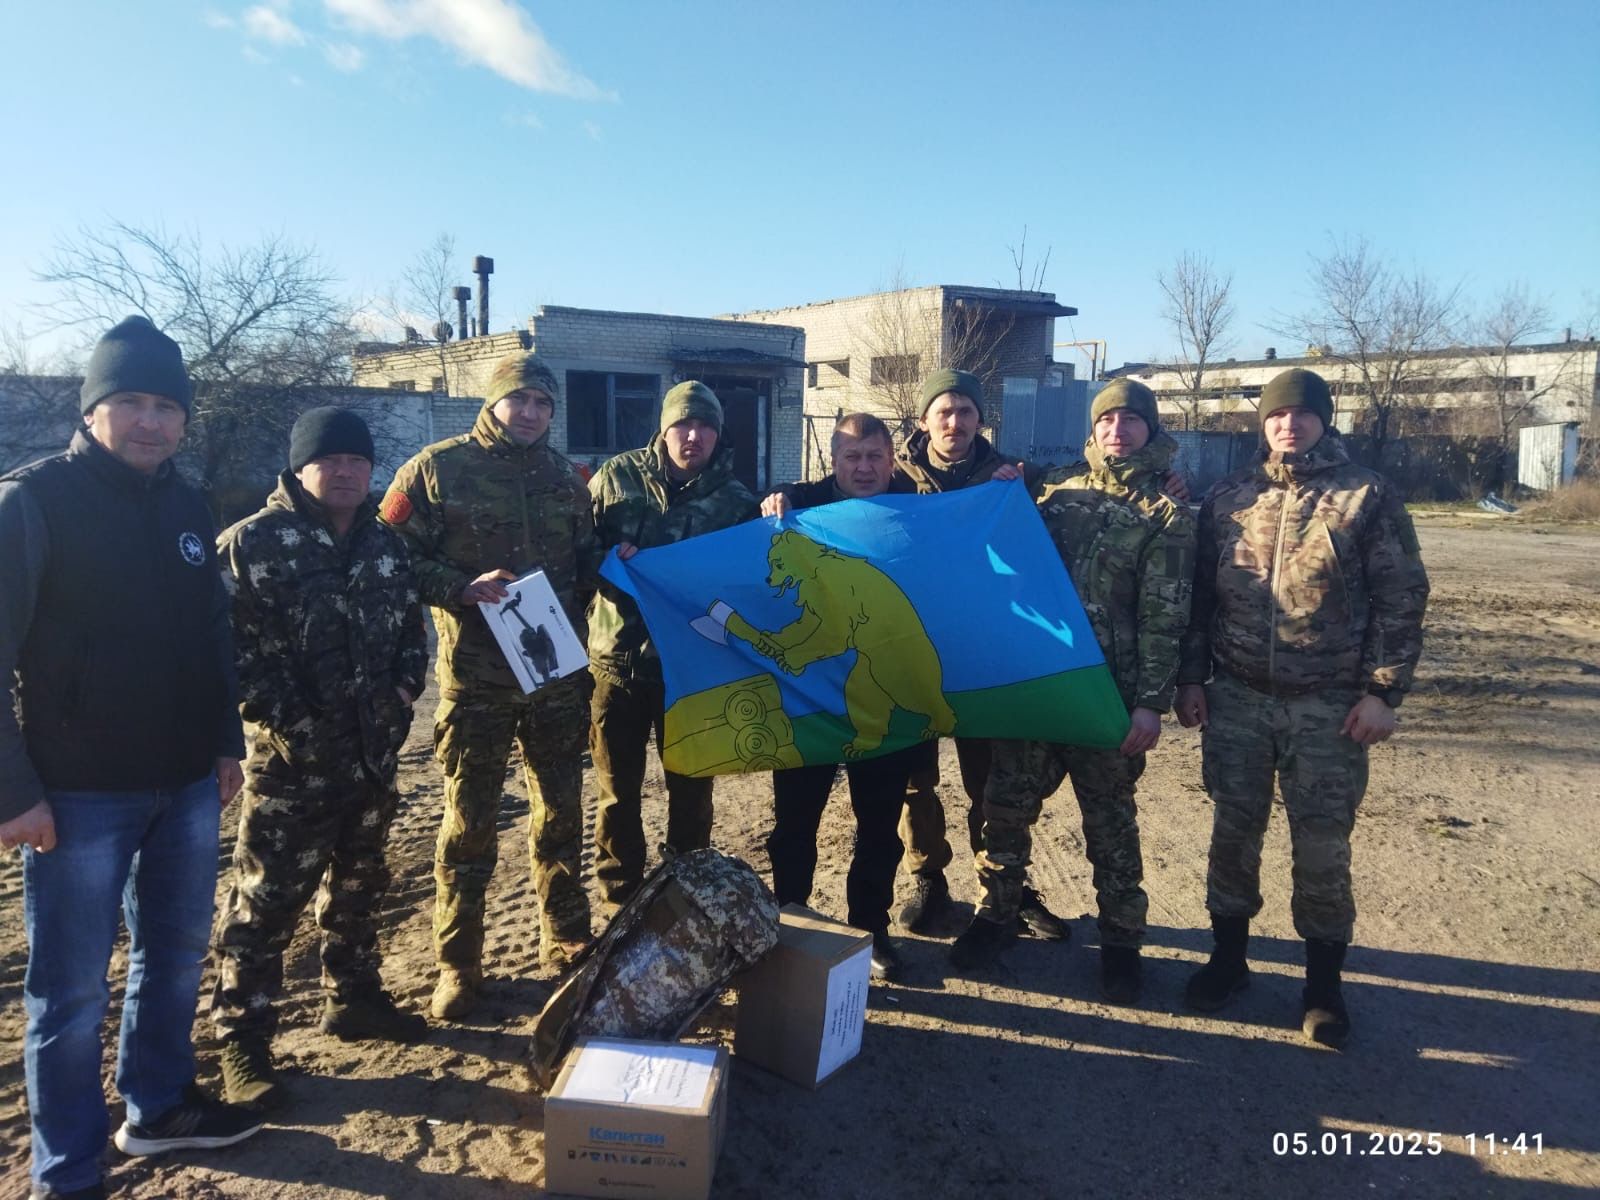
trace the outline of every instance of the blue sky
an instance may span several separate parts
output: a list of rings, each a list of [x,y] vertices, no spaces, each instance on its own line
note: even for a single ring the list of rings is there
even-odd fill
[[[0,197],[0,323],[37,325],[33,275],[59,237],[115,219],[197,232],[210,244],[247,243],[273,232],[316,247],[353,297],[378,295],[440,231],[455,235],[463,284],[473,253],[494,256],[493,327],[517,325],[540,303],[705,315],[871,292],[900,271],[913,283],[1015,284],[1009,250],[1027,225],[1029,253],[1052,251],[1044,286],[1082,312],[1057,338],[1107,338],[1113,364],[1170,350],[1155,276],[1185,250],[1208,254],[1235,277],[1237,355],[1249,358],[1284,340],[1261,327],[1306,305],[1306,260],[1333,236],[1367,236],[1379,251],[1486,301],[1505,284],[1523,280],[1559,326],[1594,311],[1600,286],[1600,3],[1584,0],[1507,3],[892,3],[470,0],[171,0],[142,4],[91,2],[8,5],[6,70],[0,76],[8,169]]]

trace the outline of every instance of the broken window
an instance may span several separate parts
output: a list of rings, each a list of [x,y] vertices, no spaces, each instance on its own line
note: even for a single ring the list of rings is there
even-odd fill
[[[415,381],[411,379],[389,380],[389,390],[398,391],[411,392],[415,390]]]
[[[915,354],[874,356],[871,361],[871,385],[914,383],[920,378],[919,356]]]
[[[660,394],[660,377],[655,375],[578,371],[568,371],[566,377],[568,419],[567,448],[568,452],[613,454],[649,444],[656,432],[656,416]]]
[[[825,360],[808,365],[809,378],[808,383],[811,388],[834,388],[848,386],[850,371],[850,362],[848,358],[837,360]]]

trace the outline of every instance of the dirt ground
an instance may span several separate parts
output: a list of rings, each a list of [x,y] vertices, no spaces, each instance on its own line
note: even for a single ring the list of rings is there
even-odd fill
[[[1446,516],[1419,522],[1433,589],[1424,662],[1397,737],[1372,755],[1372,783],[1354,834],[1358,930],[1346,972],[1355,1032],[1343,1056],[1304,1046],[1297,1025],[1301,948],[1289,923],[1286,825],[1274,818],[1265,857],[1266,908],[1253,929],[1254,988],[1218,1019],[1183,1012],[1181,986],[1210,945],[1202,894],[1210,813],[1199,783],[1199,736],[1170,724],[1140,789],[1151,920],[1143,1007],[1119,1010],[1098,1003],[1092,895],[1071,795],[1050,801],[1037,834],[1034,876],[1056,909],[1075,917],[1070,944],[1020,943],[985,977],[952,976],[944,951],[971,911],[973,872],[958,863],[950,878],[963,908],[942,939],[905,938],[910,977],[900,986],[874,986],[862,1056],[814,1094],[737,1062],[715,1197],[1040,1196],[1579,1196],[1600,1187],[1600,541],[1600,531]],[[318,1034],[317,958],[307,919],[291,950],[279,1053],[294,1101],[279,1123],[232,1151],[129,1161],[108,1148],[109,1182],[134,1197],[510,1197],[539,1192],[543,1104],[520,1068],[526,1030],[554,983],[539,967],[520,782],[508,786],[488,940],[489,999],[467,1024],[440,1026],[421,1047],[347,1046]],[[431,989],[431,856],[441,791],[423,720],[403,761],[404,805],[390,844],[395,883],[385,909],[386,978],[407,1004],[424,1007]],[[0,1196],[25,1195],[29,1140],[20,1052],[24,958],[18,860],[8,855],[0,876]],[[764,870],[771,784],[761,776],[718,780],[715,844]],[[839,793],[828,813],[815,907],[842,916],[849,808]],[[1440,1134],[1440,1154],[1375,1154],[1393,1133]],[[216,1086],[215,1041],[206,1021],[197,1023],[204,1083]],[[1528,1135],[1530,1152],[1486,1156],[1486,1136]],[[1335,1153],[1299,1156],[1273,1150],[1298,1132]],[[665,816],[658,773],[645,801],[654,844]],[[714,1007],[696,1037],[726,1036],[729,1009]],[[960,827],[959,801],[946,783],[952,826]]]

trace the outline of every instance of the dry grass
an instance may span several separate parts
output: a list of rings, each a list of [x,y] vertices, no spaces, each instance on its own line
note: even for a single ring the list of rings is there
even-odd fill
[[[1522,507],[1525,514],[1536,519],[1559,521],[1600,521],[1600,479],[1586,478],[1554,491],[1545,497],[1527,503]]]

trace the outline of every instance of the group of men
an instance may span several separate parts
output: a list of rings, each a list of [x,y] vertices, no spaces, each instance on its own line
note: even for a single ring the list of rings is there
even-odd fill
[[[970,373],[940,369],[925,381],[919,430],[897,457],[890,428],[868,413],[844,416],[833,433],[833,477],[757,498],[735,478],[717,396],[698,381],[668,391],[651,444],[607,461],[588,482],[549,442],[561,387],[537,355],[513,354],[496,365],[471,433],[426,447],[399,470],[380,505],[370,496],[374,442],[359,415],[330,407],[303,413],[290,434],[289,462],[265,508],[214,539],[206,505],[172,468],[193,398],[178,346],[142,318],[128,318],[98,343],[81,389],[83,425],[67,452],[0,479],[0,553],[10,565],[0,599],[0,844],[23,847],[28,942],[26,1055],[36,1197],[103,1197],[100,1159],[108,1124],[98,1068],[119,895],[131,938],[116,1083],[128,1113],[114,1141],[127,1154],[228,1145],[251,1135],[284,1093],[271,1054],[284,951],[312,894],[321,938],[324,1031],[339,1038],[417,1042],[428,1021],[399,1007],[381,984],[375,922],[389,879],[383,847],[397,806],[396,769],[428,663],[423,605],[438,631],[435,751],[446,785],[435,859],[436,1020],[469,1014],[483,990],[485,900],[497,853],[497,821],[513,742],[524,763],[542,962],[567,965],[594,933],[582,874],[582,755],[586,741],[596,773],[595,877],[607,920],[638,890],[648,858],[641,812],[647,741],[663,736],[662,667],[636,604],[598,574],[600,561],[814,504],[1024,479],[1073,580],[1131,716],[1119,750],[956,738],[982,899],[950,958],[963,971],[992,963],[1021,931],[1059,940],[1069,932],[1029,884],[1030,831],[1044,801],[1069,777],[1078,796],[1100,913],[1102,991],[1113,1003],[1137,1000],[1146,907],[1133,791],[1168,710],[1204,730],[1205,781],[1216,807],[1206,896],[1217,944],[1186,993],[1192,1007],[1213,1012],[1248,983],[1247,926],[1260,907],[1259,852],[1277,775],[1294,837],[1294,917],[1309,956],[1303,1028],[1314,1040],[1340,1046],[1349,1028],[1338,979],[1352,924],[1348,835],[1365,783],[1365,747],[1388,737],[1417,659],[1427,584],[1408,517],[1388,483],[1347,460],[1320,377],[1287,371],[1262,395],[1263,461],[1212,490],[1196,523],[1178,500],[1153,393],[1134,381],[1113,382],[1095,400],[1086,466],[1044,472],[1004,460],[981,434],[983,387]],[[895,873],[904,853],[914,884],[901,924],[926,931],[949,906],[950,849],[937,793],[937,744],[929,742],[846,766],[858,837],[847,883],[848,920],[873,934],[873,973],[893,978],[904,965],[888,932]],[[591,668],[523,693],[479,610],[540,569],[587,646]],[[770,857],[779,901],[810,899],[819,823],[837,768],[776,771]],[[220,807],[245,785],[228,899],[214,942],[224,1104],[195,1089],[191,1020],[211,931]],[[712,782],[668,773],[665,859],[711,843]],[[255,730],[245,779],[242,716]]]

